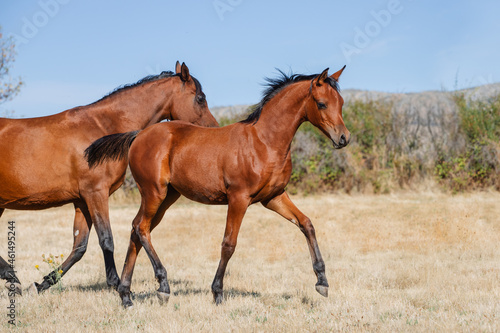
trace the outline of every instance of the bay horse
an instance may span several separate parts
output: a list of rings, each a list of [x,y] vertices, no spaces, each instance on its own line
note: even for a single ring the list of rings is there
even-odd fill
[[[314,271],[317,277],[316,290],[323,296],[328,296],[328,284],[325,273],[325,265],[320,252],[312,223],[292,202],[285,191],[292,169],[290,148],[292,140],[299,126],[305,121],[309,121],[323,132],[337,149],[345,147],[350,141],[350,134],[345,126],[342,115],[343,100],[338,89],[338,80],[345,67],[328,77],[328,68],[318,75],[287,75],[281,72],[281,78],[267,79],[269,84],[261,101],[245,121],[219,128],[204,128],[183,122],[174,122],[157,124],[142,131],[112,135],[98,140],[87,149],[87,159],[91,168],[128,155],[129,165],[142,197],[139,211],[133,221],[130,241],[118,291],[124,307],[133,306],[130,296],[131,278],[138,253],[143,246],[151,262],[159,284],[158,295],[162,301],[167,301],[170,293],[166,270],[162,264],[151,243],[150,233],[160,222],[166,210],[182,195],[192,200],[206,204],[228,204],[226,225],[221,250],[221,258],[211,288],[215,303],[220,304],[223,300],[223,279],[227,264],[234,252],[242,219],[249,205],[260,202],[267,208],[276,212],[299,227],[307,239]]]
[[[188,66],[176,62],[176,74],[170,71],[146,77],[133,84],[123,86],[90,105],[77,107],[51,116],[23,119],[12,119],[0,118],[0,217],[4,209],[27,210],[38,210],[73,203],[75,210],[73,233],[74,241],[71,253],[58,269],[64,274],[85,254],[91,226],[95,227],[104,257],[107,285],[117,288],[119,281],[114,260],[114,244],[109,220],[108,197],[123,184],[127,165],[127,161],[119,161],[90,170],[83,154],[84,149],[98,138],[110,134],[142,129],[166,119],[181,120],[203,126],[219,126],[209,110],[201,85],[197,79],[190,75]],[[35,283],[38,293],[56,283],[56,273],[52,272],[43,278],[42,284]]]

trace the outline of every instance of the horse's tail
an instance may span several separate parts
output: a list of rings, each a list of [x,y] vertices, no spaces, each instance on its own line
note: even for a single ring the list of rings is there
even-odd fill
[[[129,149],[139,132],[140,131],[134,131],[132,132],[113,134],[105,136],[93,142],[85,151],[85,157],[90,168],[95,167],[107,160],[119,160],[127,158]]]

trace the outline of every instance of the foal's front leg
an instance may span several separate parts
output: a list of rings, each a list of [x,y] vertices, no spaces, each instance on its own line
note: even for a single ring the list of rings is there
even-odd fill
[[[226,226],[221,251],[221,257],[218,268],[211,287],[215,302],[217,305],[221,303],[223,299],[223,280],[225,271],[229,260],[233,254],[237,243],[237,239],[242,220],[250,202],[250,200],[245,196],[237,195],[227,198],[229,199]]]
[[[320,252],[316,238],[315,231],[310,219],[299,210],[293,203],[288,196],[286,192],[284,192],[280,195],[275,197],[268,201],[261,203],[267,208],[276,212],[299,227],[305,236],[307,240],[311,256],[314,271],[317,277],[316,291],[326,298],[328,295],[328,284],[325,273],[325,265]]]

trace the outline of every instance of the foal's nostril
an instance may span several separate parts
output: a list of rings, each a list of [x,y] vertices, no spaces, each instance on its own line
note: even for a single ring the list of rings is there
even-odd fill
[[[339,145],[344,146],[346,145],[346,138],[344,134],[342,134],[339,141]]]

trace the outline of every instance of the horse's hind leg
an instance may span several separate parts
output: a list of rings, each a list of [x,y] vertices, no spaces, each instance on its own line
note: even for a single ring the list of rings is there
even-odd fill
[[[266,202],[262,203],[265,207],[276,212],[299,227],[305,236],[307,240],[312,260],[313,269],[317,277],[316,290],[323,296],[328,297],[328,284],[325,273],[325,265],[320,252],[317,242],[314,228],[309,218],[302,213],[293,203],[288,196],[286,192]]]
[[[5,280],[7,281],[5,285],[5,286],[8,290],[9,294],[9,297],[14,296],[14,294],[17,294],[22,295],[22,291],[20,282],[15,274],[15,272],[11,266],[11,265],[6,262],[1,256],[0,259],[0,278]]]
[[[107,285],[111,287],[117,288],[119,284],[120,280],[117,273],[114,258],[114,248],[113,237],[110,224],[109,217],[108,201],[109,197],[109,189],[105,189],[98,192],[92,191],[87,195],[84,194],[83,197],[87,205],[90,218],[94,226],[99,239],[99,243],[103,253],[105,265]]]
[[[10,264],[8,264],[1,256],[0,258],[0,278],[10,282],[20,283],[12,268]]]
[[[160,297],[160,301],[164,302],[168,300],[170,293],[167,277],[167,272],[158,257],[151,243],[150,233],[160,222],[164,215],[166,210],[181,196],[176,190],[169,186],[165,197],[162,202],[162,195],[144,195],[142,201],[140,209],[133,222],[130,241],[118,290],[124,307],[129,307],[133,305],[130,296],[130,289],[133,272],[137,256],[143,245],[153,266],[155,276],[159,283],[158,296]]]
[[[73,231],[73,235],[74,239],[73,248],[70,254],[57,270],[62,272],[60,276],[66,274],[71,267],[82,258],[87,248],[89,233],[92,226],[92,222],[86,207],[84,204],[75,204],[75,217]],[[44,277],[44,281],[39,284],[35,283],[38,292],[44,291],[57,282],[57,273],[53,272]]]
[[[0,258],[0,278],[5,280],[7,281],[6,286],[6,288],[10,290],[12,287],[10,286],[14,286],[14,292],[19,294],[20,296],[22,292],[21,289],[21,285],[19,280],[15,274],[15,272],[11,266],[1,257]],[[0,208],[0,218],[4,211],[4,208]]]

